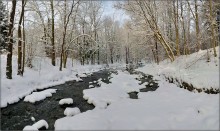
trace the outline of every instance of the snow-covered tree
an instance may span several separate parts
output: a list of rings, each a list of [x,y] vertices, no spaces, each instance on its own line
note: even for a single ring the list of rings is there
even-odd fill
[[[7,41],[6,43],[7,39],[6,41],[8,29],[8,13],[5,8],[5,6],[1,0],[0,1],[0,51],[3,49],[7,49],[7,43],[6,45]]]

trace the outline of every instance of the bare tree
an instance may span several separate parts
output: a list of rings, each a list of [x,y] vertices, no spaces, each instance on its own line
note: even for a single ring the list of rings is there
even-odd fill
[[[12,9],[10,13],[9,26],[9,31],[7,37],[8,35],[8,51],[7,58],[6,73],[6,78],[8,79],[12,79],[12,61],[13,45],[13,32],[14,20],[16,5],[16,0],[12,0]]]
[[[23,63],[22,65],[22,57],[23,59],[22,55],[22,51],[23,53],[22,48],[22,30],[21,32],[22,21],[24,17],[24,9],[26,2],[23,0],[22,1],[22,7],[19,21],[18,26],[18,66],[17,75],[21,75],[22,77],[23,73],[22,71],[22,67]]]
[[[76,4],[73,0],[70,12],[67,14],[67,1],[65,0],[64,5],[64,22],[63,20],[64,23],[63,36],[61,49],[60,62],[60,69],[58,70],[62,71],[63,59],[64,58],[65,58],[64,53],[64,49],[66,38],[66,34],[67,28],[69,21],[71,13],[72,14],[74,6],[80,1],[77,1]]]

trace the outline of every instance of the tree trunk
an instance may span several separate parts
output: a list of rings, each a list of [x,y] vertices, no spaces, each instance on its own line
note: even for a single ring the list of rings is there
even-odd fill
[[[64,57],[63,55],[64,63],[64,68],[66,68],[67,59],[68,55],[67,51],[65,52],[64,53]]]
[[[181,0],[181,14],[182,22],[183,36],[184,43],[183,54],[186,55],[187,55],[187,51],[185,50],[187,50],[187,46],[186,35],[185,23],[183,15],[183,1]]]
[[[7,37],[8,35],[8,51],[7,58],[6,73],[6,78],[8,79],[12,79],[12,62],[13,46],[13,30],[14,20],[16,5],[16,0],[12,0],[12,9],[10,14],[9,25],[9,31]]]
[[[111,46],[110,51],[110,59],[112,65],[113,63],[113,48]]]
[[[126,55],[125,53],[126,60],[126,64],[128,64],[128,52],[127,47],[125,47],[125,51]]]
[[[63,36],[61,49],[60,60],[60,69],[58,70],[62,71],[63,62],[64,50],[65,41],[66,35],[66,9],[67,7],[66,0],[65,0],[64,5],[64,25]]]
[[[211,26],[212,40],[212,45],[214,52],[214,57],[217,57],[216,48],[215,50],[216,44],[216,42],[215,29],[216,31],[214,23],[215,21],[213,18],[213,13],[212,4],[212,0],[209,0],[209,6],[210,12],[209,10],[210,14],[210,20]]]
[[[60,69],[58,70],[62,71],[63,62],[64,50],[65,41],[66,33],[66,29],[64,29],[63,36],[63,41],[62,39],[63,42],[61,48],[60,62]]]
[[[171,48],[170,49],[170,45],[167,42],[164,37],[161,33],[155,20],[154,21],[154,17],[153,14],[149,14],[149,13],[147,14],[151,16],[152,20],[151,20],[148,18],[146,13],[143,7],[143,6],[148,9],[151,8],[146,6],[148,6],[147,3],[144,3],[145,1],[140,0],[136,2],[138,3],[138,4],[141,9],[144,16],[144,18],[147,25],[148,23],[151,29],[154,33],[156,37],[159,41],[161,45],[162,45],[166,52],[166,54],[169,58],[171,61],[172,62],[173,62],[175,58],[174,55],[174,54]]]
[[[72,13],[74,5],[74,0],[72,4],[70,14],[69,12],[68,17],[66,12],[67,8],[67,2],[66,1],[68,0],[65,0],[64,5],[64,26],[63,37],[61,49],[60,62],[60,66],[59,70],[62,71],[62,68],[64,55],[65,51],[64,53],[64,48],[66,41],[65,42],[66,37],[66,33],[67,27],[69,20],[70,16]]]
[[[53,66],[57,65],[56,64],[56,62],[55,58],[56,60],[55,55],[55,40],[54,42],[55,37],[54,39],[55,36],[54,33],[55,35],[54,30],[54,9],[53,0],[51,0],[51,4],[49,5],[51,5],[51,9],[52,21],[52,33],[51,31],[52,34],[51,39],[52,49],[51,58],[52,62],[51,60]]]
[[[180,55],[179,42],[179,33],[178,18],[178,0],[177,1],[177,5],[175,8],[175,1],[173,1],[173,5],[174,19],[175,30],[176,36],[176,55],[179,56]]]
[[[197,45],[197,50],[198,52],[201,48],[201,46],[200,33],[199,22],[198,11],[198,7],[197,0],[193,0],[195,1],[195,19],[196,27],[196,31]]]
[[[190,54],[191,53],[190,50],[189,46],[190,40],[190,24],[191,26],[190,21],[190,7],[189,7],[188,8],[187,16],[188,18],[188,23],[186,24],[188,24],[187,28],[187,32],[188,36],[187,34],[187,40],[186,51],[187,53],[185,54]],[[188,5],[189,6],[189,3]]]
[[[99,44],[98,46],[98,51],[97,49],[98,55],[97,53],[98,57],[97,55],[98,59],[97,57],[98,60],[97,61],[99,66],[100,62],[100,55]]]
[[[22,8],[20,17],[18,25],[18,58],[17,62],[18,66],[17,75],[22,75],[20,76],[24,75],[22,73],[22,33],[21,29],[22,21],[24,13],[24,0],[22,0]]]
[[[25,60],[25,39],[26,41],[25,37],[25,34],[24,21],[25,23],[24,14],[23,17],[23,53],[22,66],[22,76],[24,72]]]
[[[218,31],[219,43],[220,45],[220,9],[218,9],[217,12],[217,21]]]
[[[156,37],[154,37],[155,39],[155,44],[156,56],[156,62],[158,66],[159,64],[159,58],[158,49],[158,45]]]

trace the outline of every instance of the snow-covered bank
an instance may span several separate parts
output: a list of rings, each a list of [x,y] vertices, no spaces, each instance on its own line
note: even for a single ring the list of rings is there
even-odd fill
[[[140,76],[130,76],[128,73],[119,71],[118,75],[112,75],[113,78],[111,80],[112,84],[106,85],[102,83],[100,88],[95,88],[89,89],[84,91],[84,96],[92,103],[96,105],[96,107],[100,107],[100,105],[106,105],[106,103],[111,104],[106,108],[96,108],[72,117],[66,117],[58,119],[55,123],[55,130],[219,130],[219,94],[212,95],[203,93],[193,93],[179,88],[174,84],[166,82],[164,78],[158,76],[154,79],[158,79],[159,87],[156,91],[152,92],[138,92],[138,99],[130,99],[126,93],[135,90],[141,89],[143,86],[136,83],[135,78]]]
[[[211,89],[211,88],[220,90],[219,89],[219,47],[216,47],[218,57],[214,57],[212,52],[210,52],[211,57],[209,62],[205,61],[207,60],[207,51],[205,50],[200,50],[200,51],[187,56],[182,56],[178,57],[175,61],[171,63],[168,59],[161,62],[160,63],[159,65],[155,64],[148,64],[145,66],[136,70],[143,72],[147,74],[158,75],[164,76],[176,79],[180,82],[187,82],[188,84],[192,84],[195,88],[200,89]]]
[[[17,75],[17,57],[13,55],[13,68],[12,66],[13,72],[13,78],[12,80],[6,79],[5,73],[6,71],[6,55],[1,55],[1,107],[5,107],[9,104],[11,104],[17,102],[22,98],[30,94],[37,89],[43,89],[56,85],[62,84],[66,82],[66,81],[75,80],[80,80],[76,76],[77,73],[79,76],[84,73],[89,73],[97,71],[106,67],[102,65],[89,65],[81,66],[78,62],[74,62],[73,68],[72,65],[71,60],[67,62],[67,68],[62,71],[59,71],[59,67],[57,66],[52,66],[51,64],[51,60],[48,58],[37,58],[37,57],[33,60],[33,64],[34,66],[32,69],[25,67],[25,71],[23,77]],[[119,66],[119,64],[114,64],[109,66],[115,68]]]

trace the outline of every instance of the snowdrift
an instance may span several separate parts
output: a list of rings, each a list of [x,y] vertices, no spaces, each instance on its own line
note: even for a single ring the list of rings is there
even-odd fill
[[[218,57],[214,57],[212,49],[209,50],[210,55],[210,62],[207,62],[207,50],[199,50],[201,51],[186,56],[186,55],[181,56],[176,58],[174,62],[171,63],[168,59],[165,60],[161,62],[160,63],[159,65],[155,64],[148,64],[145,66],[136,70],[141,71],[148,74],[165,76],[167,78],[172,82],[173,82],[180,85],[180,86],[184,86],[183,83],[187,83],[189,86],[193,86],[196,89],[205,91],[208,90],[218,91],[219,93],[219,47],[216,47]]]

